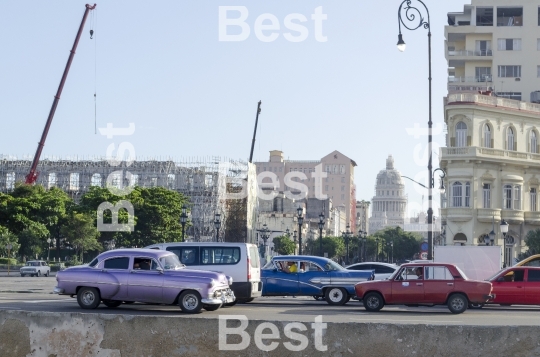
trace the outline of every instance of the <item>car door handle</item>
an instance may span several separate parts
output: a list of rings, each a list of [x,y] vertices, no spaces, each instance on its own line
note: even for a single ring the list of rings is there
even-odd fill
[[[416,283],[417,286],[423,286],[423,283]]]
[[[452,286],[455,284],[451,283],[447,283],[448,286]]]
[[[517,288],[522,288],[522,286],[517,286]]]

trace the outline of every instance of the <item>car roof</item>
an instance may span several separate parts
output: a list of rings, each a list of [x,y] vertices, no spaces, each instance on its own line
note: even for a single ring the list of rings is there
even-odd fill
[[[100,254],[99,257],[102,258],[112,256],[122,255],[131,256],[135,256],[141,254],[162,257],[160,256],[166,255],[175,254],[168,251],[152,249],[138,248],[121,248],[107,251]]]
[[[273,255],[272,260],[283,260],[288,261],[303,260],[312,261],[319,264],[325,264],[332,260],[324,257],[313,256],[303,255],[281,255],[279,256],[274,256]]]
[[[165,243],[158,243],[150,245],[144,248],[155,247],[159,246],[182,245],[256,245],[251,243],[237,242],[169,242]]]
[[[451,266],[455,267],[455,265],[450,263],[446,263],[428,262],[423,263],[417,262],[415,263],[406,263],[401,265],[401,267],[416,266],[422,265],[427,266]]]
[[[377,265],[389,267],[394,268],[398,268],[399,266],[395,264],[383,262],[360,262],[358,263],[352,264],[346,267],[346,268],[354,266],[363,265]]]

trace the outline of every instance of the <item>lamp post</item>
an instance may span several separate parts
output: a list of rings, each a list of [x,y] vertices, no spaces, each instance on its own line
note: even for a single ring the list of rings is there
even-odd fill
[[[267,240],[268,240],[270,236],[270,232],[268,228],[266,223],[262,225],[264,226],[263,227],[261,235],[263,240],[265,255],[266,253]]]
[[[49,261],[50,254],[50,250],[51,244],[50,246],[51,240],[50,236],[47,240],[48,245],[48,249],[47,262]]]
[[[8,277],[10,274],[10,252],[13,247],[11,243],[8,243],[5,247],[8,253]]]
[[[187,214],[187,208],[185,204],[182,207],[182,212],[180,216],[180,221],[182,228],[182,242],[185,241],[185,226],[187,222],[188,215]]]
[[[298,207],[297,211],[298,215],[297,217],[298,221],[299,231],[298,230],[299,250],[299,255],[302,255],[302,227],[304,218],[302,214],[303,213],[303,209],[302,207]]]
[[[296,251],[297,237],[297,232],[298,231],[294,230],[293,235],[293,240],[295,244],[295,253],[296,255]]]
[[[347,224],[345,233],[344,231],[343,234],[343,235],[346,247],[346,255],[345,264],[348,265],[349,265],[349,244],[351,236],[350,228],[349,224]]]
[[[428,200],[428,260],[433,260],[433,229],[432,225],[433,221],[432,194],[433,185],[432,156],[432,103],[431,48],[431,35],[429,11],[426,5],[421,0],[417,0],[424,8],[427,14],[427,21],[423,18],[421,11],[416,8],[411,6],[411,0],[404,0],[400,5],[398,11],[398,21],[399,31],[397,47],[401,52],[405,51],[406,45],[403,39],[401,31],[401,25],[410,30],[415,30],[422,27],[428,30],[428,82],[429,86],[428,131],[428,151],[429,153],[428,166],[429,177]],[[406,15],[402,18],[402,12]],[[410,27],[407,23],[411,24]]]
[[[504,220],[502,220],[500,224],[500,230],[503,235],[504,249],[504,259],[503,268],[506,268],[507,264],[507,248],[506,235],[508,231],[509,227],[508,223]]]
[[[391,255],[389,255],[389,263],[393,263],[393,241],[391,242],[387,242],[387,246],[389,251],[390,251]]]
[[[366,254],[367,248],[366,250],[367,236],[367,232],[363,231],[360,231],[359,238],[361,235],[362,247],[362,252],[361,257],[362,261],[366,261]]]
[[[324,215],[322,212],[319,216],[319,220],[318,225],[320,235],[319,236],[319,256],[323,257],[323,252],[322,233],[324,226]]]
[[[219,240],[219,232],[221,225],[221,215],[220,213],[216,213],[215,215],[214,224],[216,231],[216,242],[220,241]]]

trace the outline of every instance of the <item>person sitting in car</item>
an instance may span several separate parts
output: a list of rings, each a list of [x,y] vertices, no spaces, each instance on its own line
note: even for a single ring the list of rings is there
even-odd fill
[[[145,260],[141,261],[139,265],[141,270],[150,270],[151,267],[150,262],[149,260]]]
[[[415,272],[416,274],[418,279],[423,279],[423,268],[421,267],[417,267],[419,268],[416,268]]]

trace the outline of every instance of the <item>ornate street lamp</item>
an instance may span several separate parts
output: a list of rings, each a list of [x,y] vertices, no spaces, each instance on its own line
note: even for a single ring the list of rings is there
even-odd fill
[[[221,215],[220,213],[216,213],[215,215],[214,224],[216,231],[216,242],[220,241],[219,240],[219,232],[221,225]]]
[[[298,207],[297,209],[298,217],[297,215],[299,229],[298,233],[299,247],[299,255],[302,255],[302,227],[304,218],[302,214],[303,213],[303,209],[302,207]]]
[[[345,233],[344,231],[343,234],[343,235],[346,247],[346,255],[345,264],[348,265],[349,265],[349,244],[352,233],[350,232],[350,228],[349,224],[347,224]]]
[[[506,235],[508,231],[509,227],[508,223],[504,220],[502,220],[500,224],[500,230],[503,235],[504,249],[504,262],[503,267],[504,269],[507,265],[507,259],[508,261],[507,252],[507,246]]]
[[[47,261],[48,263],[50,259],[50,255],[51,241],[52,241],[50,237],[48,239],[47,237],[48,249]]]
[[[319,220],[318,224],[320,236],[319,234],[319,254],[322,258],[323,255],[323,252],[322,233],[324,226],[324,218],[325,218],[323,213],[322,212],[319,216]]]
[[[268,240],[270,236],[270,232],[268,228],[266,222],[263,226],[262,232],[261,234],[263,241],[265,252],[266,253],[267,240]]]
[[[187,212],[187,208],[185,204],[182,207],[182,212],[180,216],[180,221],[182,228],[182,242],[185,241],[185,226],[187,222],[188,217]]]
[[[429,178],[428,199],[428,260],[433,260],[433,202],[432,192],[434,180],[433,177],[434,171],[432,171],[432,95],[431,40],[431,34],[429,10],[422,0],[417,0],[424,8],[427,14],[427,21],[422,15],[421,11],[411,5],[412,0],[404,0],[400,5],[398,11],[398,19],[399,33],[397,46],[401,52],[405,51],[406,46],[401,31],[401,25],[410,30],[415,30],[422,27],[428,30],[428,67],[429,101],[428,140],[428,150],[429,154],[428,165]],[[405,15],[402,18],[402,12]],[[444,184],[441,188],[444,189]]]

